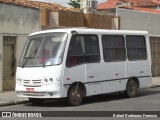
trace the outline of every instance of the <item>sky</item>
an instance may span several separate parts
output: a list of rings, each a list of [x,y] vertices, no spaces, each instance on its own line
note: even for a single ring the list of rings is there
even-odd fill
[[[71,0],[34,0],[37,1],[41,1],[50,2],[57,3],[63,6],[67,6],[68,8],[68,4],[67,3]],[[108,0],[97,0],[99,4],[100,3],[107,1]]]

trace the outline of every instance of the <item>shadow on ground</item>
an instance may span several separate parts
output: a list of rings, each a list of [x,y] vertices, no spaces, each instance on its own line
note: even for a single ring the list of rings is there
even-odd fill
[[[108,93],[110,94],[105,94],[92,96],[90,97],[84,98],[82,105],[91,104],[103,102],[106,102],[119,100],[126,99],[131,99],[124,96],[122,96],[118,93]],[[43,104],[39,105],[35,105],[31,103],[25,104],[23,105],[25,106],[29,106],[44,107],[71,107],[67,102],[65,99],[60,99],[58,100],[51,100],[43,102]],[[160,87],[156,87],[158,88],[149,88],[139,89],[138,92],[137,97],[134,98],[149,96],[153,95],[158,94],[160,93]]]

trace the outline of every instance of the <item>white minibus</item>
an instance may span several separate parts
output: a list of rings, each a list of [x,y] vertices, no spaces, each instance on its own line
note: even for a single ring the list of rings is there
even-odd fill
[[[67,28],[65,29],[58,29],[42,31],[30,34],[27,39],[24,48],[22,52],[21,58],[17,68],[16,77],[16,92],[19,97],[27,97],[31,103],[37,104],[41,104],[44,100],[49,99],[66,98],[70,104],[75,106],[81,104],[84,97],[95,95],[108,93],[115,92],[123,92],[126,96],[131,97],[135,97],[137,93],[138,88],[142,88],[145,87],[151,83],[151,65],[150,46],[149,41],[148,32],[144,31],[115,30],[90,29],[86,28]]]

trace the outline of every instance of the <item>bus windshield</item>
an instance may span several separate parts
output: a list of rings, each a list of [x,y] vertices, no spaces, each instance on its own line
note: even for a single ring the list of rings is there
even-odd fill
[[[57,32],[53,33],[49,33],[34,35],[33,36],[29,36],[27,40],[22,53],[21,58],[19,65],[19,66],[24,67],[31,67],[35,66],[39,67],[46,66],[57,65],[62,63],[62,61],[65,45],[67,37],[67,33],[61,32]]]

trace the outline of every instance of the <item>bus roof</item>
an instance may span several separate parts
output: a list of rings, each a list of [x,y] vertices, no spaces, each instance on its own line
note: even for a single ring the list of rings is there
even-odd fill
[[[104,29],[100,29],[84,28],[64,28],[62,29],[58,29],[46,30],[33,33],[29,35],[29,36],[41,34],[45,33],[58,32],[64,32],[71,33],[71,31],[75,31],[79,34],[124,34],[128,35],[126,34],[133,35],[148,35],[148,32],[147,31],[143,31],[127,30],[118,30]]]

